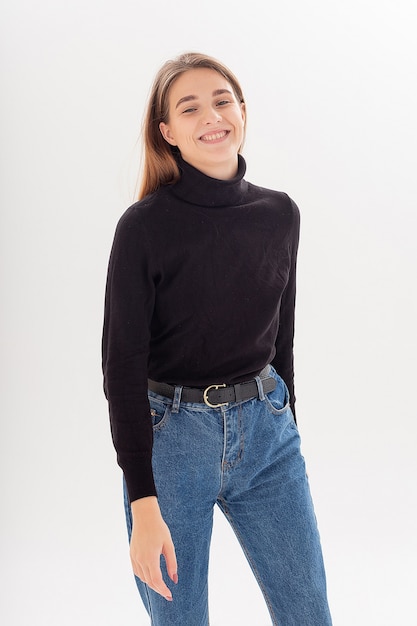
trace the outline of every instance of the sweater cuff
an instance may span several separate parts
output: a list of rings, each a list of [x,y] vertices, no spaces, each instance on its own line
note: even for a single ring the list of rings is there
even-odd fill
[[[130,463],[123,463],[122,469],[125,480],[130,502],[149,496],[157,496],[156,486],[154,480],[151,461],[146,463],[142,462],[140,465],[136,462]]]

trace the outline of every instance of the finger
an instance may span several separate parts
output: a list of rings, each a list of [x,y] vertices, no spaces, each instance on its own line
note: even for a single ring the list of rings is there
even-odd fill
[[[172,601],[172,594],[170,590],[165,583],[163,579],[160,567],[157,566],[156,568],[149,568],[147,572],[145,572],[146,576],[146,582],[148,586],[169,601]]]
[[[176,584],[178,583],[177,562],[175,550],[174,546],[171,541],[168,545],[164,546],[163,553],[165,560],[168,574],[171,579]]]

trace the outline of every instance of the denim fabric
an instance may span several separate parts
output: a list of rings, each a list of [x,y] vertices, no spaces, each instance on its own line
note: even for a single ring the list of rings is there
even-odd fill
[[[327,602],[325,576],[319,536],[303,458],[300,452],[300,437],[289,405],[288,391],[283,381],[271,366],[270,374],[277,380],[277,389],[265,396],[258,377],[259,398],[212,409],[203,404],[180,403],[181,386],[172,401],[149,391],[154,430],[153,467],[162,514],[170,529],[177,553],[179,582],[176,586],[168,578],[161,558],[164,577],[173,594],[173,602],[168,602],[136,578],[138,588],[150,616],[152,626],[208,626],[208,564],[214,505],[218,505],[232,526],[262,591],[274,626],[331,626],[331,619]],[[131,532],[131,511],[125,488],[125,506],[129,537]]]

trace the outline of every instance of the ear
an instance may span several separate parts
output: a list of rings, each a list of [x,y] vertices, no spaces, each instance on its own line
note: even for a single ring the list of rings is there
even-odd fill
[[[170,145],[174,146],[178,145],[173,137],[169,127],[166,123],[162,122],[160,122],[159,127],[159,129],[163,137]]]
[[[244,126],[245,126],[246,122],[246,109],[245,104],[243,101],[240,105],[241,109],[241,113]]]

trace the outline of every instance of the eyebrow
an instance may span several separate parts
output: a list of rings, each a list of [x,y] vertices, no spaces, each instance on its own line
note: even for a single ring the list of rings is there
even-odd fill
[[[177,109],[183,103],[195,100],[198,100],[198,96],[194,95],[187,95],[189,96],[185,96],[178,101],[175,108]],[[231,95],[233,95],[231,91],[227,89],[218,89],[214,91],[212,95],[213,97],[227,93]]]

